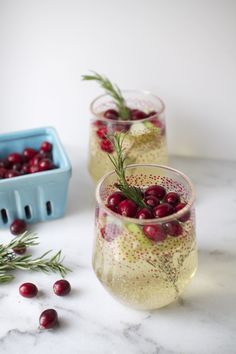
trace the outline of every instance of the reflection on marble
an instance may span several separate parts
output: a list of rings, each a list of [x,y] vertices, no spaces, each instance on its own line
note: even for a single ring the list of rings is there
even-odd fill
[[[33,228],[39,233],[41,243],[36,254],[49,248],[57,249],[62,248],[68,264],[74,271],[67,277],[73,288],[71,295],[64,298],[53,295],[52,285],[58,276],[33,273],[18,273],[16,280],[10,284],[0,286],[0,354],[73,353],[112,354],[236,354],[236,225],[236,163],[230,162],[175,157],[171,159],[170,164],[186,173],[193,180],[197,190],[197,230],[199,250],[199,269],[194,279],[180,299],[166,308],[151,312],[138,312],[125,307],[116,302],[106,293],[93,274],[91,267],[91,251],[93,239],[93,188],[85,169],[85,161],[78,171],[74,171],[70,192],[68,212],[64,219],[37,225]],[[38,326],[38,319],[42,310],[53,307],[58,310],[60,325],[57,329],[49,331],[39,331]],[[36,299],[25,299],[18,295],[19,284],[25,281],[34,281],[42,292]],[[1,230],[1,243],[9,239],[9,233]],[[74,167],[78,163],[75,158]]]

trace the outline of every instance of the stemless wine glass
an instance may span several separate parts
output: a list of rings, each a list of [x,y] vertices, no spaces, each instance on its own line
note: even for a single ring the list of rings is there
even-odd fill
[[[143,220],[125,217],[115,213],[105,206],[107,197],[116,190],[117,177],[114,171],[105,175],[98,184],[96,191],[96,213],[95,240],[93,254],[93,268],[99,280],[114,298],[127,305],[137,309],[156,309],[164,306],[172,302],[180,295],[195,273],[197,268],[197,252],[195,236],[195,215],[194,204],[195,194],[190,180],[182,173],[174,169],[165,166],[146,164],[128,166],[126,170],[127,179],[130,185],[137,186],[143,189],[151,185],[157,184],[163,186],[167,192],[172,191],[177,192],[186,204],[184,208],[172,215],[158,219]],[[155,242],[146,237],[143,231],[146,226],[154,230],[161,227],[168,235],[163,241]],[[178,232],[176,237],[176,227],[178,227]]]
[[[109,109],[116,109],[114,102],[109,95],[101,95],[92,102],[90,107],[93,118],[91,120],[90,131],[89,154],[89,161],[88,166],[90,174],[96,183],[106,173],[113,169],[112,165],[107,156],[107,153],[113,153],[113,148],[111,143],[106,139],[106,135],[112,134],[115,132],[120,132],[120,134],[126,134],[126,142],[124,147],[127,158],[127,164],[142,163],[154,163],[163,164],[167,163],[167,148],[165,122],[165,115],[164,117],[165,106],[162,100],[158,97],[146,91],[124,91],[122,93],[125,99],[127,106],[131,109],[137,109],[143,111],[148,117],[143,119],[135,120],[115,120],[104,118],[104,112]]]

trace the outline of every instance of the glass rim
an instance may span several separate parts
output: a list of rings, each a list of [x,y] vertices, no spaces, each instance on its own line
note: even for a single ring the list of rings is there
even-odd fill
[[[151,93],[150,91],[146,90],[135,90],[129,89],[131,90],[126,89],[128,90],[123,90],[120,92],[125,93],[136,93],[143,94],[146,96],[150,96],[154,98],[159,101],[160,104],[161,102],[161,108],[159,111],[152,115],[148,117],[141,119],[137,120],[114,120],[107,118],[102,117],[95,113],[94,108],[94,104],[100,99],[104,97],[110,97],[107,93],[99,95],[91,102],[90,107],[90,112],[95,116],[97,121],[98,120],[112,123],[114,124],[118,122],[122,124],[127,124],[127,123],[131,124],[143,122],[154,118],[165,111],[165,104],[163,100],[158,96]]]
[[[96,198],[96,202],[104,209],[107,214],[116,218],[122,221],[126,221],[128,223],[134,223],[139,225],[158,224],[166,223],[180,218],[188,212],[192,206],[195,200],[196,194],[195,189],[190,179],[185,174],[178,170],[171,167],[165,165],[151,164],[131,164],[126,167],[126,169],[132,168],[143,167],[155,167],[170,171],[175,173],[181,176],[187,183],[190,188],[190,198],[185,207],[175,213],[168,216],[162,218],[144,219],[138,219],[134,218],[126,217],[114,212],[106,206],[100,195],[100,191],[101,187],[106,179],[113,174],[115,174],[115,169],[105,174],[99,181],[96,188],[95,194]]]

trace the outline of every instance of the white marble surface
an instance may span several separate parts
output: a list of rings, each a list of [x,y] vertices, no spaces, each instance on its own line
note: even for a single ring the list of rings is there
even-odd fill
[[[188,174],[192,179],[197,189],[197,232],[199,248],[199,269],[194,279],[180,300],[161,310],[150,312],[138,312],[122,306],[108,295],[94,276],[91,266],[91,253],[93,238],[93,187],[85,169],[85,159],[77,164],[77,154],[71,149],[71,159],[75,168],[70,188],[67,215],[63,219],[33,226],[40,236],[41,244],[35,255],[50,248],[63,249],[67,263],[74,271],[67,277],[73,288],[71,295],[62,299],[52,294],[52,284],[59,276],[34,273],[18,273],[15,281],[8,285],[0,285],[0,354],[72,353],[123,354],[236,354],[236,202],[236,163],[232,162],[182,158],[172,158],[170,164]],[[60,326],[57,330],[43,331],[38,330],[38,317],[42,310],[53,307],[57,310],[60,318]],[[18,285],[26,281],[32,281],[40,288],[39,297],[32,299],[23,299],[18,293]],[[1,231],[1,242],[8,240],[11,235],[6,231]]]

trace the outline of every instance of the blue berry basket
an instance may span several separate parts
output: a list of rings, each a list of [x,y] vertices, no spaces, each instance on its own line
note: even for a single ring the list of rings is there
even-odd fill
[[[5,157],[12,152],[17,152],[22,153],[23,149],[27,147],[38,149],[43,141],[49,141],[53,146],[53,161],[57,168],[47,171],[25,175],[9,179],[0,179],[0,227],[4,227],[10,225],[15,218],[25,219],[27,223],[49,220],[62,217],[65,212],[69,180],[71,176],[71,165],[57,134],[54,128],[50,127],[44,127],[35,129],[0,135],[0,159]]]

